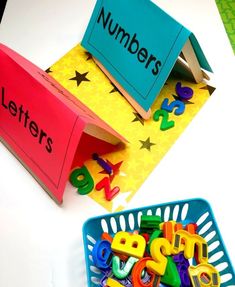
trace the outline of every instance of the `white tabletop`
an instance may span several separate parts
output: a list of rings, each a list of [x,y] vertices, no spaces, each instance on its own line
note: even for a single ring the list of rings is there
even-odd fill
[[[214,0],[154,0],[158,4],[193,32],[198,39],[214,71],[214,81],[217,89],[143,185],[128,205],[128,209],[143,206],[184,199],[202,197],[210,202],[232,262],[235,266],[235,251],[233,222],[234,214],[235,167],[234,107],[235,109],[234,82],[234,55],[217,10]],[[76,192],[67,185],[63,206],[57,206],[8,150],[0,143],[0,286],[9,287],[65,287],[85,286],[86,282],[82,242],[82,225],[87,218],[107,212],[87,196],[77,196]],[[92,12],[96,0],[45,0],[41,1],[23,0],[8,0],[6,10],[0,28],[0,41],[17,51],[43,69],[46,69],[80,41]]]

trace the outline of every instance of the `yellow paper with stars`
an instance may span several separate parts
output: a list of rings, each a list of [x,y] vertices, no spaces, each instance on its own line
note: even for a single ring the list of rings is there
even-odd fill
[[[175,115],[175,109],[171,112],[167,112],[168,120],[173,126],[164,130],[159,129],[163,123],[163,116],[160,116],[159,121],[154,120],[153,116],[147,121],[142,119],[97,66],[89,53],[84,50],[80,45],[77,45],[57,62],[46,71],[65,87],[71,93],[86,105],[118,132],[126,138],[129,142],[124,148],[119,148],[114,152],[102,156],[102,158],[108,162],[113,169],[114,173],[113,179],[111,183],[111,188],[118,186],[120,190],[119,194],[110,201],[106,201],[104,190],[97,191],[94,187],[92,192],[87,195],[111,212],[122,210],[135,194],[141,185],[167,152],[173,144],[210,96],[214,89],[203,83],[197,84],[178,79],[172,77],[168,79],[160,94],[155,101],[152,107],[153,114],[160,109],[164,99],[168,98],[168,104],[180,100],[175,91],[176,83],[180,81],[183,87],[185,86],[190,87],[193,91],[193,96],[189,101],[182,100],[184,108],[183,114]],[[103,179],[108,174],[92,159],[84,163],[94,180],[95,185]]]

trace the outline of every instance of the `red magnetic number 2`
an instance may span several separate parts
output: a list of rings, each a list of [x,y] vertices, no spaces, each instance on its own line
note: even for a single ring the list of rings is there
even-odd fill
[[[105,193],[105,196],[108,201],[111,201],[114,197],[115,196],[119,193],[120,189],[118,186],[115,186],[112,190],[111,188],[110,181],[109,177],[104,177],[101,181],[97,183],[95,188],[97,188],[95,189],[99,191],[103,189],[104,189]]]

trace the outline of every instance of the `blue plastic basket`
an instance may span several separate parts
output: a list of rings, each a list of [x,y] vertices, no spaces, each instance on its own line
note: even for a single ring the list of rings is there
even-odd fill
[[[151,206],[100,216],[89,219],[84,223],[83,230],[83,236],[86,264],[88,286],[93,287],[100,286],[100,281],[104,274],[94,266],[92,258],[92,250],[96,240],[100,239],[103,232],[107,232],[112,235],[119,231],[131,231],[138,230],[140,226],[140,221],[141,215],[160,215],[163,221],[173,220],[185,223],[190,222],[195,222],[198,226],[198,233],[208,242],[209,258],[209,262],[219,271],[221,278],[221,287],[235,286],[235,276],[234,271],[217,225],[211,208],[207,201],[200,199],[193,199],[184,201],[174,202]]]

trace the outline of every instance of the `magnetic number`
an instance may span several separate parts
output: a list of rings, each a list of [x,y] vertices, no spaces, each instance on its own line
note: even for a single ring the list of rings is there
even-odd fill
[[[156,274],[148,270],[145,275],[147,276],[145,276],[148,280],[149,281],[145,282],[145,278],[142,277],[143,272],[146,268],[146,263],[150,260],[151,262],[151,257],[146,257],[141,259],[134,265],[131,276],[132,274],[133,287],[146,287],[157,286],[153,284],[156,283],[156,281],[160,281],[160,276],[156,276]],[[159,283],[161,282],[158,282]],[[157,285],[158,287],[158,284]]]
[[[85,166],[80,167],[82,168],[78,168],[73,171],[70,176],[70,181],[73,186],[76,187],[79,194],[84,195],[89,193],[93,190],[94,186],[94,182],[92,177],[88,170]]]
[[[92,255],[93,261],[96,267],[104,269],[108,269],[111,264],[113,255],[112,252],[111,247],[111,243],[105,240],[98,240],[94,246],[93,250],[92,251]]]
[[[180,99],[184,100],[188,100],[192,98],[193,94],[193,90],[189,87],[183,87],[181,86],[181,82],[177,82],[176,87],[176,92]]]
[[[161,283],[174,287],[180,287],[181,285],[180,275],[179,274],[175,263],[172,258],[168,256],[167,259],[168,261],[167,266],[165,272],[165,273],[161,278]]]
[[[192,284],[193,287],[219,287],[220,285],[220,276],[218,271],[212,265],[205,263],[203,263],[196,266],[197,267],[191,266],[189,266],[188,271]]]
[[[175,123],[175,122],[171,120],[171,121],[168,120],[169,116],[169,113],[165,110],[159,109],[161,110],[157,110],[154,114],[153,117],[154,121],[159,121],[159,118],[162,117],[162,121],[160,127],[161,130],[164,131],[169,129],[173,127],[174,127]]]
[[[171,255],[171,245],[169,241],[167,239],[163,238],[157,238],[153,240],[153,241],[150,248],[151,257],[154,259],[152,260],[147,261],[146,265],[148,269],[156,274],[160,275],[164,275],[167,265],[168,259],[167,261],[166,255]]]
[[[191,281],[188,272],[188,268],[190,265],[188,260],[184,257],[183,253],[179,253],[173,257],[175,262],[176,262],[178,272],[180,276],[181,282],[181,287],[190,287],[191,285]]]
[[[176,100],[174,101],[169,104],[169,99],[167,98],[166,97],[162,103],[161,108],[162,110],[166,110],[168,112],[173,112],[173,109],[175,115],[180,115],[184,113],[185,109],[185,104],[181,101],[180,100]],[[175,111],[174,108],[175,108],[176,108]]]
[[[105,193],[105,196],[108,201],[111,201],[114,197],[115,196],[119,193],[120,189],[118,186],[115,186],[112,190],[110,185],[110,181],[109,177],[104,177],[101,181],[97,183],[95,188],[97,188],[95,189],[99,191],[103,189],[104,189]]]
[[[180,275],[181,283],[182,287],[189,287],[191,286],[191,282],[188,272],[188,266],[185,264],[178,264],[177,267],[177,269]]]

